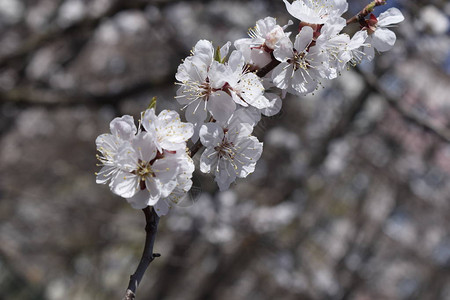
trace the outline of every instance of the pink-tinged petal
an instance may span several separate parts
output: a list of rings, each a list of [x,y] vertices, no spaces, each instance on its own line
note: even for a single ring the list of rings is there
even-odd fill
[[[111,123],[110,124],[110,129],[112,134],[117,137],[123,140],[130,140],[133,138],[137,131],[137,129],[134,123],[133,117],[128,115],[127,115],[113,119]]]
[[[200,139],[203,146],[208,147],[214,147],[221,143],[223,139],[224,135],[223,129],[218,124],[214,123],[208,123],[203,125],[200,129]]]
[[[294,49],[298,51],[299,52],[303,51],[312,41],[313,35],[313,30],[311,27],[307,26],[303,26],[298,35],[296,36],[294,44]]]
[[[379,15],[377,25],[380,27],[384,27],[393,24],[399,23],[403,21],[404,17],[400,10],[394,7],[392,7]]]
[[[127,198],[127,200],[131,206],[135,209],[142,209],[148,206],[149,194],[147,190],[139,190],[133,197],[129,198]]]
[[[224,123],[228,120],[237,107],[231,96],[223,91],[218,91],[211,94],[207,102],[207,108],[215,120],[219,122]]]
[[[266,17],[266,18],[258,20],[256,23],[256,27],[260,30],[259,31],[263,37],[264,36],[269,33],[273,28],[277,26],[276,19],[272,17]]]
[[[276,87],[280,88],[281,89],[285,89],[290,85],[290,81],[292,77],[293,73],[293,66],[287,63],[282,63],[277,66],[277,68],[276,66],[272,72],[272,80]]]
[[[266,100],[267,98],[270,103],[270,106],[261,110],[261,113],[266,116],[273,116],[277,114],[278,114],[281,109],[282,105],[282,101],[280,97],[278,95],[271,93],[267,93],[265,94]]]
[[[130,198],[134,196],[139,190],[139,177],[135,175],[128,172],[119,171],[117,175],[110,183],[110,187],[113,193],[125,198]]]
[[[138,158],[146,162],[148,162],[154,159],[156,155],[157,151],[157,149],[155,143],[156,138],[153,133],[149,132],[140,132],[135,138],[132,143],[134,151],[136,152]]]
[[[383,52],[390,50],[394,45],[396,40],[396,36],[395,33],[388,29],[379,27],[372,35],[372,46],[378,50],[378,51]]]
[[[213,148],[215,147],[207,147],[203,153],[202,154],[200,160],[200,171],[204,173],[209,173],[216,168],[218,161],[218,152]]]

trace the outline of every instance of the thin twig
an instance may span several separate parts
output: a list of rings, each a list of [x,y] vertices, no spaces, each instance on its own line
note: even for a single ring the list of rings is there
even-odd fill
[[[142,256],[139,264],[134,274],[130,276],[129,284],[125,295],[123,300],[131,300],[135,299],[136,290],[140,283],[145,272],[150,264],[155,258],[161,255],[157,253],[153,253],[153,249],[156,236],[159,217],[156,213],[153,207],[146,206],[143,210],[146,220],[146,235],[145,244]]]
[[[373,11],[375,7],[380,6],[386,4],[386,0],[375,0],[371,2],[359,12],[355,15],[349,19],[348,19],[346,23],[347,25],[352,23],[361,22],[359,21],[364,20],[365,17]]]

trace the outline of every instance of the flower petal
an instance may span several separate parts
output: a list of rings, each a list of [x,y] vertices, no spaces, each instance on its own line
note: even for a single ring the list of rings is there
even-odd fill
[[[272,80],[276,87],[280,88],[281,89],[286,89],[290,84],[291,79],[293,74],[293,66],[287,63],[282,63],[275,67],[272,73]]]
[[[117,175],[110,183],[110,187],[113,193],[125,198],[130,198],[134,196],[139,190],[139,177],[136,175],[129,173],[130,172],[119,171]]]
[[[296,37],[295,40],[294,45],[294,49],[298,51],[298,52],[302,52],[312,41],[313,35],[313,30],[311,27],[307,26],[303,26],[299,33]]]
[[[383,52],[390,50],[394,45],[396,40],[396,36],[395,33],[388,29],[379,27],[372,35],[372,46],[378,50],[378,51]]]
[[[157,202],[157,203],[153,205],[154,209],[158,216],[162,216],[167,214],[169,211],[171,207],[169,205],[166,200],[161,199],[161,200]]]
[[[240,96],[250,105],[260,109],[267,107],[271,104],[265,99],[267,98],[261,97],[265,90],[262,84],[260,78],[256,74],[252,73],[248,73],[243,75],[239,84]]]
[[[214,54],[214,50],[213,46],[210,41],[204,40],[199,40],[195,46],[194,47],[193,54],[194,52],[194,57],[198,57],[204,64],[208,66],[212,64]]]
[[[266,116],[273,116],[279,113],[281,109],[282,105],[282,101],[280,97],[278,95],[271,93],[267,93],[264,95],[269,102],[270,102],[270,106],[265,108],[261,110],[261,113]]]
[[[216,120],[219,122],[224,123],[228,120],[237,107],[231,96],[223,91],[218,91],[211,94],[207,102],[207,106],[208,110],[214,118]]]
[[[117,137],[124,140],[130,140],[133,138],[137,131],[137,129],[134,123],[133,117],[128,115],[126,115],[119,118],[120,117],[118,117],[112,120],[110,124],[110,129],[112,134]]]
[[[138,209],[142,209],[148,206],[149,195],[148,191],[144,190],[139,190],[133,197],[129,198],[127,198],[127,200],[133,208]]]
[[[156,155],[157,151],[156,145],[155,144],[155,140],[156,138],[152,132],[140,132],[135,138],[132,143],[134,149],[137,155],[138,159],[148,162],[154,159]]]
[[[289,59],[292,59],[294,55],[293,52],[293,45],[291,41],[288,37],[284,37],[282,38],[281,38],[276,48],[274,49],[273,54],[274,56],[278,61],[285,62]]]
[[[381,27],[383,27],[387,26],[391,24],[401,23],[404,19],[404,17],[400,10],[394,7],[392,7],[387,10],[379,15],[377,25]]]
[[[110,166],[106,165],[107,166],[103,166],[101,170],[97,173],[96,179],[96,183],[99,184],[106,184],[108,181],[113,179],[118,172],[119,170],[118,168],[114,166]]]
[[[219,159],[218,166],[215,173],[215,180],[217,183],[221,192],[228,189],[231,183],[235,181],[236,179],[236,175],[235,170],[231,163],[230,162],[223,159]]]
[[[195,125],[201,123],[203,123],[207,117],[207,113],[205,100],[202,98],[196,100],[191,102],[187,107],[186,109],[185,116],[187,121],[194,124]]]
[[[213,148],[215,147],[209,147],[205,149],[205,150],[202,154],[200,160],[200,171],[204,173],[209,173],[216,168],[218,161],[218,152]]]
[[[178,160],[174,157],[163,157],[165,158],[158,159],[153,163],[151,167],[153,172],[154,172],[156,179],[158,179],[161,183],[163,185],[176,178],[176,177],[178,173]]]
[[[214,123],[207,123],[202,126],[200,130],[200,139],[203,146],[208,147],[214,147],[218,145],[222,142],[224,135],[223,129],[218,124]]]

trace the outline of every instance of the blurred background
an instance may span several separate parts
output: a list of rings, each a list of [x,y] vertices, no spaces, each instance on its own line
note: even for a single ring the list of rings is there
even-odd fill
[[[152,263],[138,290],[138,299],[431,299],[450,299],[450,49],[449,25],[450,5],[447,1],[404,1],[391,1],[375,10],[377,15],[391,6],[401,8],[406,20],[394,29],[398,38],[394,49],[328,83],[312,97],[286,97],[279,115],[262,120],[254,132],[264,144],[264,152],[253,175],[237,181],[228,192],[219,192],[211,176],[195,173],[194,187],[190,199],[161,219],[155,250],[163,255]],[[286,24],[289,18],[282,1],[72,0],[0,0],[0,299],[37,300],[78,299],[121,299],[140,258],[145,235],[143,213],[130,207],[125,200],[112,194],[106,186],[95,184],[96,158],[95,137],[109,131],[109,122],[116,116],[127,114],[137,117],[153,96],[158,96],[158,109],[180,109],[174,98],[176,88],[173,84],[177,66],[199,39],[208,39],[219,45],[246,36],[247,29],[266,16],[277,17],[279,24]],[[369,1],[349,1],[348,18],[364,7]]]

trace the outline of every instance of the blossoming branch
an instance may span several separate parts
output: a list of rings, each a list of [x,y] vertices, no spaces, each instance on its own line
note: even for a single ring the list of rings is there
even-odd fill
[[[110,125],[111,133],[100,135],[96,141],[101,169],[97,176],[97,183],[108,184],[112,192],[124,198],[136,209],[144,209],[147,220],[154,220],[154,230],[149,230],[153,236],[146,239],[154,242],[158,217],[168,213],[169,209],[184,200],[192,185],[192,175],[195,167],[191,157],[201,148],[205,148],[200,158],[200,172],[213,174],[220,190],[226,190],[238,178],[244,178],[254,171],[264,145],[251,133],[262,116],[272,116],[277,114],[287,93],[302,96],[312,93],[327,81],[334,79],[343,71],[366,60],[372,60],[377,52],[385,52],[393,47],[397,36],[388,28],[404,20],[402,13],[396,8],[390,8],[377,17],[372,13],[375,7],[385,4],[385,0],[374,0],[355,16],[347,20],[341,16],[349,9],[346,0],[296,0],[291,3],[283,0],[287,11],[296,21],[281,25],[271,16],[257,21],[255,27],[249,30],[249,37],[240,39],[215,48],[210,41],[199,40],[188,57],[180,64],[175,76],[178,87],[176,98],[187,122],[182,122],[177,112],[164,110],[156,116],[154,106],[143,112],[137,127],[132,116],[124,116],[113,120]],[[143,273],[153,258],[153,242],[147,248],[147,241],[143,257],[146,261],[131,278],[126,299],[132,299]],[[353,36],[343,33],[344,27],[353,25],[361,27]],[[149,219],[149,206],[154,208],[150,211],[157,216]],[[187,145],[189,138],[194,146],[188,150]]]

